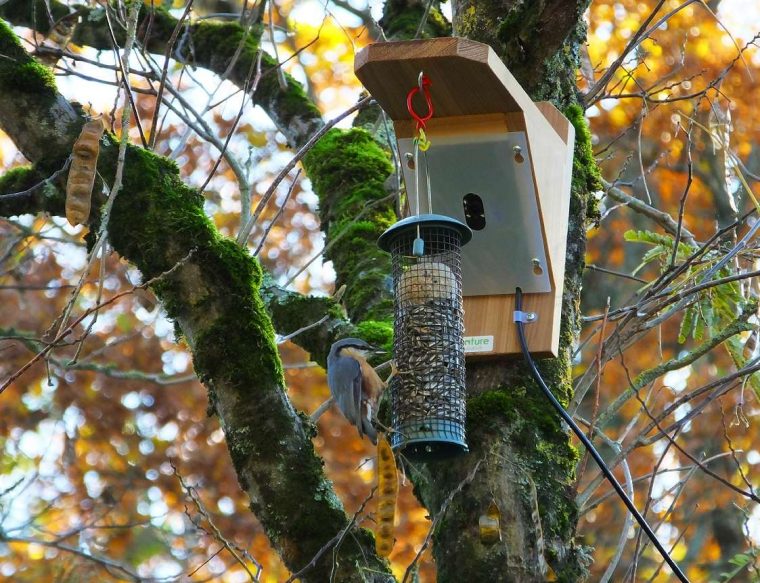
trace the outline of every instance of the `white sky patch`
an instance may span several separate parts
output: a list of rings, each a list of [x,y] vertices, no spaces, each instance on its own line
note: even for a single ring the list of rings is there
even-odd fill
[[[674,487],[680,482],[680,472],[667,472],[659,473],[655,478],[652,493],[653,499],[657,501],[653,507],[653,511],[658,512],[666,510],[673,500],[672,496],[675,492]],[[679,467],[678,459],[671,448],[665,455],[660,465],[659,470],[672,469]]]
[[[749,538],[756,544],[760,544],[760,506],[756,505],[753,510],[747,523],[748,533]]]
[[[674,415],[677,422],[681,421],[693,409],[689,403],[684,403],[675,409]],[[689,431],[691,427],[691,421],[684,424],[683,431],[684,433]]]
[[[228,516],[233,514],[235,509],[233,500],[226,495],[218,500],[217,504],[219,511],[223,514]]]
[[[672,389],[675,393],[679,393],[686,389],[688,379],[691,374],[692,370],[691,366],[688,366],[666,373],[663,378],[663,383],[668,387]]]
[[[718,17],[721,22],[737,40],[745,42],[749,40],[760,31],[760,4],[755,0],[722,0],[719,6]]]

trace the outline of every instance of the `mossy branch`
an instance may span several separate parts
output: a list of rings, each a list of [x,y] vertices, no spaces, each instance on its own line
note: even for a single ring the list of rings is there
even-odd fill
[[[387,198],[386,182],[392,172],[388,153],[364,129],[330,130],[304,158],[304,165],[320,198],[320,220],[329,250],[325,258],[332,260],[337,274],[337,285],[346,285],[345,303],[348,315],[353,321],[370,320],[389,321],[392,313],[392,299],[390,295],[390,257],[377,248],[376,239],[396,220],[393,201],[367,206]],[[356,220],[361,213],[362,219]]]
[[[146,150],[130,145],[126,150],[122,193],[113,204],[109,226],[110,240],[115,250],[136,265],[147,280],[162,276],[152,288],[192,350],[195,371],[209,390],[210,409],[218,413],[227,438],[228,448],[241,485],[251,498],[251,506],[285,563],[294,571],[309,563],[322,546],[349,522],[312,446],[313,426],[294,410],[287,396],[273,328],[259,291],[263,275],[258,261],[233,241],[221,236],[204,212],[202,195],[182,182],[175,163]],[[0,21],[0,52],[13,58],[0,60],[0,125],[17,144],[24,144],[24,154],[39,166],[50,151],[58,167],[66,158],[84,120],[57,91],[45,71],[29,66],[31,60],[7,25]],[[376,556],[371,533],[359,529],[343,541],[336,581],[391,581],[386,562]],[[104,136],[97,168],[106,183],[113,183],[119,147],[112,135]],[[3,179],[4,189],[25,185],[47,173],[24,169],[12,172]],[[333,563],[324,558],[304,577],[303,581],[326,581]],[[21,108],[13,103],[20,93],[26,107]]]
[[[237,22],[216,22],[205,20],[183,24],[180,33],[182,42],[177,44],[172,57],[180,62],[203,67],[228,79],[241,88],[245,87],[250,71],[254,71],[260,48],[259,43],[263,28],[258,25],[245,29]],[[320,112],[306,94],[301,85],[288,74],[284,75],[287,86],[283,91],[277,78],[279,64],[267,53],[262,55],[262,76],[252,96],[254,102],[262,107],[287,139],[290,146],[299,147],[323,124]],[[15,25],[26,26],[46,34],[50,26],[45,3],[49,4],[54,17],[59,18],[69,13],[68,7],[57,0],[10,0],[0,6],[0,16]],[[138,40],[148,51],[162,55],[166,52],[168,41],[179,22],[166,8],[144,6],[138,26]],[[102,50],[111,50],[112,42],[107,27],[103,26],[103,7],[78,6],[79,21],[73,32],[72,43]],[[117,27],[115,31],[117,42],[122,42],[124,31]]]
[[[717,335],[702,343],[694,349],[645,371],[638,375],[633,381],[598,417],[596,425],[599,430],[603,430],[625,403],[632,399],[639,390],[668,372],[680,369],[693,363],[697,360],[734,336],[743,332],[754,330],[756,326],[748,322],[749,317],[753,315],[754,311],[750,309],[745,311],[735,320],[727,326]]]
[[[455,34],[488,43],[505,62],[522,86],[530,93],[534,100],[553,100],[561,110],[577,100],[575,74],[578,66],[579,46],[585,41],[586,29],[582,16],[591,0],[544,0],[540,2],[530,2],[522,0],[492,1],[460,0],[457,4],[454,21]]]
[[[55,215],[61,215],[65,213],[64,204],[65,200],[61,178],[68,166],[66,166],[49,176],[45,176],[34,166],[22,166],[11,169],[0,177],[0,215],[5,217],[43,211]]]

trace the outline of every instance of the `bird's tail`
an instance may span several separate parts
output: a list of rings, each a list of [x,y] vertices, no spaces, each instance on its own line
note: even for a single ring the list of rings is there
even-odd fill
[[[360,435],[366,435],[371,441],[375,446],[377,443],[377,431],[368,418],[364,417],[361,420],[361,426],[359,430]]]

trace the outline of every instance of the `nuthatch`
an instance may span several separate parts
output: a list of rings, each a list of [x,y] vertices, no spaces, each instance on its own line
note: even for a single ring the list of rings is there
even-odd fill
[[[373,412],[376,408],[379,397],[386,385],[366,360],[369,355],[380,352],[359,338],[344,338],[333,343],[327,358],[327,380],[332,396],[343,414],[357,429],[361,437],[367,435],[373,444],[377,444],[377,432],[372,423]]]

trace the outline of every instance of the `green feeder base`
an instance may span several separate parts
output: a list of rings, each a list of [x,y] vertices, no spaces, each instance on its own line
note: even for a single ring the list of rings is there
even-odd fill
[[[422,462],[435,461],[454,457],[468,452],[468,448],[466,443],[464,425],[449,419],[433,418],[420,419],[422,420],[409,421],[399,426],[391,436],[391,444],[392,448],[410,460]]]

